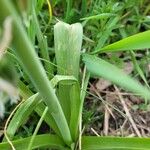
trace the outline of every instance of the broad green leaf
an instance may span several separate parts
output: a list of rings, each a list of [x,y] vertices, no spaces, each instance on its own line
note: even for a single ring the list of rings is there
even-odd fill
[[[57,64],[59,68],[57,68],[58,75],[62,75],[69,76],[67,75],[74,76],[78,81],[79,75],[79,66],[80,56],[82,41],[83,31],[81,23],[77,23],[70,25],[66,23],[62,22],[58,22],[54,27],[54,36],[56,60]],[[66,118],[68,123],[70,126],[71,133],[73,137],[71,138],[76,139],[75,135],[74,131],[75,131],[79,121],[78,120],[80,109],[80,89],[78,84],[78,86],[74,85],[67,85],[61,82],[60,81],[57,91],[59,99],[60,102]]]
[[[63,111],[56,95],[54,90],[53,90],[52,86],[49,82],[48,78],[44,69],[42,65],[39,60],[37,55],[32,44],[27,36],[27,35],[19,17],[11,1],[7,0],[1,0],[0,3],[1,6],[0,21],[1,26],[3,22],[7,16],[11,16],[13,21],[13,39],[12,43],[15,48],[15,52],[21,63],[21,64],[29,76],[34,85],[39,92],[43,98],[44,103],[45,102],[49,109],[49,111],[54,119],[60,131],[62,137],[66,144],[71,145],[72,141],[72,140],[69,128]]]
[[[55,135],[45,134],[46,135],[42,134],[44,135],[39,135],[35,136],[35,138],[32,145],[32,149],[45,148],[45,147],[50,148],[61,150],[68,150],[68,148],[65,148],[65,144],[63,142],[59,137]],[[32,137],[27,137],[29,138],[23,138],[18,140],[12,141],[12,143],[15,148],[15,150],[27,150],[28,145]],[[0,143],[0,150],[10,150],[11,148],[10,144],[7,142],[2,142],[4,143]]]
[[[140,33],[134,35],[123,39],[119,41],[104,47],[101,49],[93,53],[113,52],[127,50],[139,50],[143,49],[150,48],[150,30]]]
[[[79,66],[80,56],[82,41],[83,32],[82,25],[79,23],[77,23],[70,25],[66,23],[62,22],[58,22],[54,27],[54,36],[56,59],[57,65],[59,66],[58,71],[57,69],[59,75],[71,75],[78,79],[79,73]]]
[[[79,67],[80,53],[82,41],[82,35],[83,33],[81,24],[78,23],[70,25],[66,23],[62,22],[58,22],[54,27],[54,41],[55,47],[56,61],[59,68],[57,68],[58,75],[71,75],[78,79],[79,73]],[[68,123],[70,122],[71,108],[71,104],[70,91],[70,87],[69,85],[59,84],[58,91],[57,89],[58,93],[59,100],[63,109],[64,113]]]
[[[150,99],[150,91],[145,87],[140,84],[140,83],[133,79],[129,76],[124,73],[120,70],[118,68],[102,59],[95,56],[90,55],[86,54],[83,55],[83,60],[86,66],[90,73],[96,76],[105,78],[105,79],[109,80],[118,85],[126,89],[127,90],[134,92],[144,97],[145,98]]]
[[[35,97],[35,95],[30,97],[33,93],[26,87],[22,81],[19,82],[19,87],[20,93],[23,97],[27,99],[20,107],[12,119],[9,125],[7,133],[8,133],[9,137],[12,137],[19,126],[15,126],[15,120],[20,121],[24,121],[28,118],[31,112],[35,109],[36,113],[37,112],[40,117],[45,108],[44,104],[41,101],[36,107],[36,100],[39,101],[39,99],[34,100],[30,100]],[[73,99],[72,103],[75,103],[71,105],[73,106],[71,110],[72,120],[70,120],[70,129],[72,132],[73,137],[76,137],[78,129],[79,115],[80,117],[81,110],[80,105],[80,101],[74,101]],[[55,75],[53,79],[50,81],[54,89],[59,83],[63,83],[65,85],[71,85],[71,89],[74,88],[79,88],[78,82],[76,78],[72,76]],[[58,131],[57,127],[53,121],[53,119],[51,118],[49,113],[48,112],[44,118],[44,119],[48,125],[50,125],[59,136],[60,134]],[[75,105],[79,105],[75,107],[74,107]],[[21,109],[23,108],[28,108],[26,109]],[[75,92],[76,98],[77,96]],[[22,123],[20,122],[20,126]],[[74,98],[73,94],[72,97]],[[21,117],[24,116],[25,114],[25,117]],[[17,119],[14,118],[18,117],[17,118]],[[11,133],[14,132],[13,134]],[[78,96],[79,98],[79,95]],[[29,97],[31,98],[28,98]],[[19,117],[21,118],[18,118]]]
[[[113,137],[104,137],[84,136],[82,139],[82,150],[149,150],[150,148],[150,138],[129,138]]]
[[[70,85],[70,89],[71,101],[71,113],[70,111],[71,115],[69,125],[72,136],[74,140],[77,139],[78,135],[79,119],[81,116],[82,110],[80,97],[80,93],[77,91],[80,91],[80,87],[77,79],[73,76],[56,75],[51,81],[52,85],[55,86],[60,83],[64,85]]]

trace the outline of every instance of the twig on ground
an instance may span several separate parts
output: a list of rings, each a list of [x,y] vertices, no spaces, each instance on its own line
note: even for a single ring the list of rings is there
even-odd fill
[[[115,86],[114,87],[119,98],[124,109],[128,119],[129,119],[130,122],[134,130],[138,137],[141,137],[141,134],[136,125],[129,111],[125,102],[125,101],[120,93],[119,89]]]
[[[92,127],[91,130],[95,135],[99,137],[100,135],[96,132],[98,131],[95,131]]]
[[[105,110],[104,119],[104,126],[103,131],[105,136],[107,136],[108,135],[109,123],[110,114],[107,107],[109,106],[105,106]]]

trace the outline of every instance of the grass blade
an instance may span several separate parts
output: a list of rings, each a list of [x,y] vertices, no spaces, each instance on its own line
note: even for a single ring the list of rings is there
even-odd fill
[[[44,121],[52,128],[57,135],[61,136],[61,134],[58,128],[54,119],[50,113],[49,110],[44,118]],[[19,90],[21,95],[24,99],[28,99],[33,95],[32,91],[29,91],[31,90],[27,88],[25,84],[21,81],[19,81]],[[35,112],[40,116],[42,116],[43,111],[44,111],[46,106],[45,105],[41,100],[41,104],[40,102],[35,109]],[[53,84],[52,82],[52,86],[54,86]]]
[[[63,142],[59,137],[55,135],[46,134],[44,135],[39,135],[35,136],[35,138],[32,145],[32,149],[41,148],[43,147],[44,148],[46,147],[56,149],[63,150],[67,150],[67,148],[65,148],[65,144]],[[12,143],[16,150],[27,150],[28,145],[32,137],[27,137],[29,138],[25,138],[18,140],[12,141]],[[10,150],[11,148],[9,144],[10,143],[5,142],[3,143],[1,143],[0,146],[0,150]]]
[[[28,144],[28,149],[26,150],[31,150],[32,148],[33,143],[35,138],[42,123],[45,116],[48,111],[48,107],[46,107],[37,125],[31,139],[29,145]]]
[[[135,54],[132,50],[130,53],[133,64],[136,70],[141,78],[144,82],[147,87],[150,88],[150,87],[147,81],[143,71],[142,70],[139,65],[136,59]]]
[[[148,138],[128,138],[114,137],[116,138],[112,137],[98,137],[86,136],[82,138],[82,150],[149,150],[150,148],[150,141],[149,143],[150,139]]]
[[[42,34],[41,28],[40,30],[40,25],[36,14],[35,5],[33,1],[32,4],[32,13],[34,24],[36,24],[35,28],[36,32],[36,36],[37,36],[38,43],[40,50],[42,58],[48,61],[50,61],[49,55],[48,52],[47,38],[43,36],[45,35]],[[51,74],[53,74],[53,66],[48,64],[44,62],[45,67],[46,71],[47,71]],[[49,76],[50,80],[52,76]]]
[[[140,33],[134,35],[126,38],[114,43],[104,47],[101,49],[93,53],[113,52],[127,50],[138,50],[143,49],[150,48],[150,41],[149,43],[150,35],[150,30]]]
[[[32,96],[28,99],[22,104],[21,105],[18,110],[17,110],[15,114],[11,120],[8,127],[7,128],[7,134],[10,140],[11,139],[12,139],[17,130],[22,124],[26,122],[29,116],[33,111],[40,100],[39,95],[40,94],[36,94]]]
[[[115,14],[109,13],[101,13],[103,14],[93,15],[95,16],[90,16],[83,18],[79,19],[81,20],[85,20],[98,19],[105,19],[113,16],[117,16]]]
[[[82,16],[85,16],[87,11],[87,0],[82,0],[81,12]]]
[[[0,24],[7,16],[11,16],[13,20],[13,44],[16,49],[15,53],[17,55],[21,62],[23,67],[28,74],[34,85],[39,92],[42,96],[44,101],[47,105],[51,114],[53,117],[61,133],[63,139],[66,143],[66,144],[70,146],[72,142],[72,140],[69,128],[65,117],[61,107],[54,90],[53,89],[44,70],[42,65],[38,59],[36,52],[34,50],[33,46],[29,40],[26,33],[16,12],[10,0],[1,0],[0,2],[1,6],[2,10],[1,8],[2,13],[0,13]]]
[[[86,54],[83,55],[83,60],[86,66],[90,73],[96,76],[105,78],[105,79],[109,80],[118,85],[128,90],[136,93],[139,94],[145,98],[149,99],[150,101],[150,92],[147,88],[143,86],[139,83],[133,79],[129,76],[124,73],[120,70],[118,68],[102,59],[98,58],[98,57]]]

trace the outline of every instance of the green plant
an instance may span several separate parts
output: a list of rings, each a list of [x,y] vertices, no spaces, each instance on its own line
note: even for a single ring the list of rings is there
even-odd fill
[[[150,149],[149,139],[139,138],[123,138],[105,137],[83,136],[81,131],[83,102],[85,98],[88,81],[90,76],[96,76],[105,78],[126,89],[138,94],[149,101],[150,93],[149,89],[145,87],[130,77],[121,72],[117,67],[102,59],[97,56],[83,53],[82,55],[82,59],[88,71],[84,71],[82,82],[80,82],[79,73],[79,67],[83,32],[82,29],[82,25],[78,23],[70,25],[63,22],[58,22],[54,27],[54,35],[55,49],[57,68],[57,75],[54,76],[52,68],[52,62],[48,67],[48,64],[43,67],[33,46],[31,38],[28,37],[26,32],[12,2],[8,0],[1,0],[1,5],[0,22],[1,26],[5,20],[9,15],[12,19],[13,32],[12,33],[13,39],[11,47],[16,58],[16,60],[13,55],[10,55],[14,61],[24,68],[24,75],[26,73],[35,87],[36,95],[33,91],[26,87],[21,80],[18,84],[21,96],[25,99],[20,105],[14,115],[11,119],[6,131],[3,141],[0,145],[1,150],[13,149],[24,150],[28,148],[31,149],[46,147],[56,149],[68,149],[76,150],[74,149],[91,150],[107,150],[111,149],[126,150],[146,150]],[[104,47],[98,46],[94,52],[94,54],[126,50],[133,50],[149,48],[150,46],[148,41],[149,37],[149,31],[140,33]],[[33,136],[15,140],[15,134],[17,130],[28,118],[34,110],[41,118],[33,134]],[[35,33],[39,33],[37,37],[39,43],[40,51],[43,56],[44,60],[49,61],[48,53],[44,53],[47,49],[45,42],[38,26],[32,36],[34,37]],[[36,135],[42,121],[43,120],[53,129],[54,133],[50,134]],[[36,14],[34,9],[36,5],[41,5],[41,3],[31,3],[33,12],[33,17],[38,25]],[[51,73],[54,77],[49,81],[48,74],[47,76],[46,71]],[[84,5],[85,1],[82,2],[84,8],[87,8]],[[84,9],[83,14],[86,13]]]

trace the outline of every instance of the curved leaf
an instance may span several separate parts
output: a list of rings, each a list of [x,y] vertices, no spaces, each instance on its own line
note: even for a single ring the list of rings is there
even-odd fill
[[[35,138],[32,145],[32,149],[45,147],[50,148],[52,148],[62,150],[67,150],[67,148],[65,148],[65,145],[61,139],[57,136],[55,135],[45,134],[43,135],[39,135],[35,136]],[[30,141],[32,137],[27,137],[29,138],[25,138],[17,140],[12,141],[12,143],[16,150],[26,150]],[[0,143],[0,150],[10,150],[11,148],[9,143],[7,142],[2,142],[4,143]]]
[[[24,123],[25,123],[29,116],[38,104],[40,100],[39,94],[38,93],[32,96],[28,99],[22,104],[21,105],[18,110],[17,110],[15,114],[11,120],[7,129],[7,135],[8,135],[10,139],[12,139],[15,133],[20,126]]]

